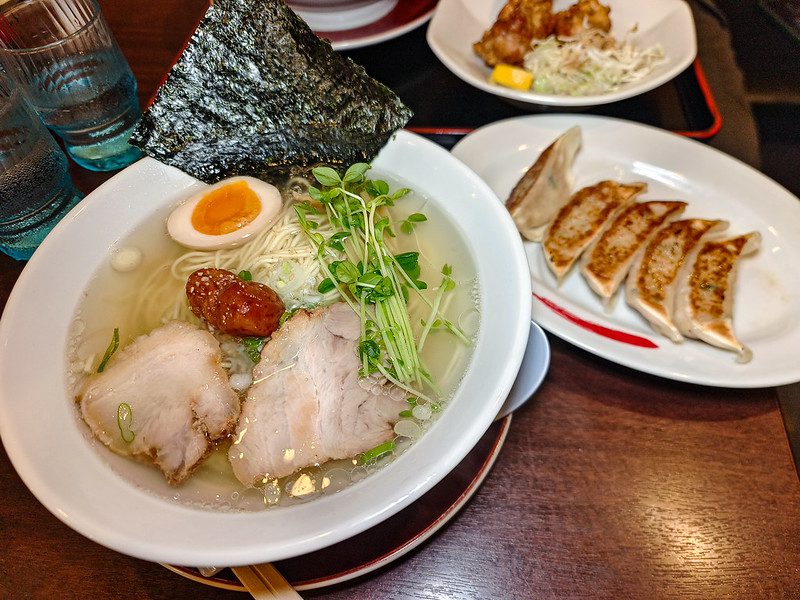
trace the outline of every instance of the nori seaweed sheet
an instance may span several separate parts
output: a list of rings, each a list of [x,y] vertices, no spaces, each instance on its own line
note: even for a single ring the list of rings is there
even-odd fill
[[[406,124],[412,113],[391,90],[368,76],[363,68],[333,51],[328,41],[319,39],[307,25],[280,0],[215,0],[135,129],[130,142],[150,155],[210,184],[231,175],[250,175],[276,183],[318,164],[341,166],[372,159],[395,131]]]

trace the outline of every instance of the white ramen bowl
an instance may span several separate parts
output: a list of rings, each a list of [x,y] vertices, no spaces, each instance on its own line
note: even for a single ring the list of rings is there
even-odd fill
[[[191,507],[138,488],[124,472],[142,466],[116,457],[99,444],[90,442],[67,389],[66,354],[70,324],[93,273],[104,263],[117,243],[155,213],[184,200],[199,183],[182,172],[147,157],[129,167],[87,196],[49,235],[23,271],[0,320],[0,436],[14,466],[34,495],[59,519],[88,538],[120,552],[147,560],[189,565],[239,565],[272,561],[307,553],[348,538],[384,520],[420,497],[458,464],[486,430],[506,398],[520,366],[528,337],[531,302],[530,277],[520,238],[509,215],[488,186],[448,152],[422,137],[400,130],[374,161],[375,170],[412,183],[415,191],[427,197],[462,231],[476,266],[481,302],[479,331],[467,370],[453,397],[429,430],[390,465],[340,492],[302,504],[253,512],[228,512]],[[165,496],[173,489],[163,482]]]

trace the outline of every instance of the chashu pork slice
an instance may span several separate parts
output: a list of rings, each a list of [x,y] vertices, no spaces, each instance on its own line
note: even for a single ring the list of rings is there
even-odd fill
[[[652,238],[661,227],[678,217],[686,209],[687,203],[678,201],[650,201],[631,204],[617,215],[588,248],[581,257],[581,271],[589,285],[605,302],[607,306],[627,274],[638,250]]]
[[[736,338],[733,329],[732,317],[736,275],[741,257],[754,253],[760,246],[761,237],[758,231],[731,238],[707,240],[691,253],[678,276],[674,318],[675,324],[683,335],[701,340],[718,347],[736,352],[738,362],[748,362],[752,357],[752,352]]]
[[[407,405],[403,391],[396,386],[359,379],[358,370],[361,365],[357,354],[360,326],[359,316],[343,302],[311,312],[299,311],[280,328],[262,350],[261,360],[253,371],[254,382],[248,392],[228,456],[235,475],[245,485],[264,482],[269,479],[287,476],[304,467],[336,459],[352,457],[393,438],[393,425]]]
[[[581,146],[581,130],[579,126],[575,126],[565,132],[543,151],[536,161],[526,172],[513,188],[506,205],[520,233],[527,239],[533,241],[541,241],[545,230],[560,208],[567,203],[571,196],[572,180],[571,168],[576,154]]]
[[[637,195],[646,190],[646,184],[642,183],[621,184],[617,182],[607,180],[584,188],[575,193],[556,215],[543,239],[543,246],[546,263],[560,282],[582,253],[617,214],[635,201]]]
[[[137,339],[115,355],[103,372],[90,376],[79,391],[77,398],[83,418],[96,436],[114,452],[154,462],[163,472],[170,483],[181,483],[212,449],[212,442],[227,435],[236,423],[240,409],[239,397],[230,387],[227,374],[220,365],[221,354],[219,344],[212,334],[187,323],[170,322]]]
[[[650,241],[639,250],[632,263],[625,285],[626,302],[643,315],[655,330],[676,343],[683,342],[683,337],[673,322],[673,312],[675,293],[678,280],[678,274],[689,253],[707,237],[727,228],[727,222],[719,220],[693,219],[686,219],[670,223],[658,231]]]

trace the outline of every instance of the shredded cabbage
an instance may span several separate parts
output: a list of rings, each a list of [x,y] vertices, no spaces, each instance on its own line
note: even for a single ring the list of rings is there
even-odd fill
[[[628,40],[618,41],[609,34],[597,29],[588,29],[573,37],[557,37],[552,35],[541,41],[535,41],[531,51],[524,57],[524,65],[535,77],[530,91],[541,93],[580,96],[606,93],[615,90],[623,84],[639,80],[665,61],[664,51],[658,44],[641,51]]]

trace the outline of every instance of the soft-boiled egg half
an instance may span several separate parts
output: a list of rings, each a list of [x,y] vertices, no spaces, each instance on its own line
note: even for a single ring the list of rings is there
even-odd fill
[[[282,206],[281,194],[275,186],[251,177],[239,176],[223,180],[202,190],[189,198],[172,212],[167,221],[167,229],[170,236],[179,243],[190,248],[204,250],[213,250],[238,246],[250,241],[254,236],[272,225]]]

